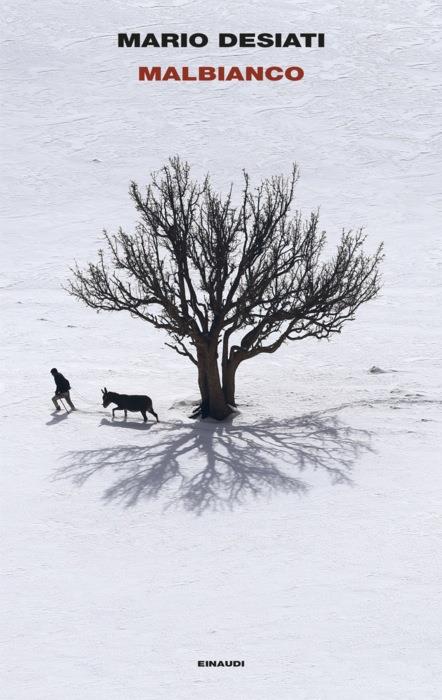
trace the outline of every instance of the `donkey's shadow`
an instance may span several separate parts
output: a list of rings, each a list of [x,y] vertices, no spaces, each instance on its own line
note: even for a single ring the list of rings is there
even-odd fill
[[[361,452],[370,450],[370,435],[367,431],[351,429],[334,415],[316,413],[279,421],[270,419],[245,425],[231,422],[161,423],[149,435],[149,445],[128,444],[93,450],[72,451],[66,455],[68,463],[57,472],[55,478],[70,478],[76,485],[82,485],[98,472],[109,473],[114,482],[106,488],[103,497],[106,502],[117,501],[132,507],[144,498],[166,497],[166,505],[177,504],[198,514],[210,509],[235,506],[251,496],[255,497],[279,492],[305,494],[310,487],[304,477],[309,470],[319,470],[327,474],[334,484],[351,484],[351,470]],[[144,424],[102,420],[101,425],[147,429]]]
[[[152,422],[146,422],[146,423],[138,421],[128,421],[125,419],[118,419],[110,420],[103,417],[100,422],[99,426],[106,426],[116,428],[126,428],[140,430],[145,431],[153,427],[154,423]]]

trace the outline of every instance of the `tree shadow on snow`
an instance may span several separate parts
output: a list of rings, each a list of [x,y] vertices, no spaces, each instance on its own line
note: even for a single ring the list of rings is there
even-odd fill
[[[82,485],[96,473],[110,471],[115,479],[102,496],[106,502],[118,501],[127,506],[134,506],[142,498],[154,499],[161,495],[166,498],[167,505],[178,504],[199,515],[206,510],[235,506],[251,496],[257,497],[277,492],[304,494],[310,487],[300,475],[308,470],[322,470],[336,484],[352,484],[350,474],[355,461],[362,451],[370,450],[370,434],[366,431],[352,429],[344,424],[335,416],[316,413],[285,420],[269,419],[246,425],[234,424],[232,420],[221,423],[207,421],[189,424],[181,423],[161,423],[149,435],[149,444],[137,445],[122,445],[101,449],[69,452],[66,456],[70,463],[58,471],[55,478],[70,478],[76,485]]]

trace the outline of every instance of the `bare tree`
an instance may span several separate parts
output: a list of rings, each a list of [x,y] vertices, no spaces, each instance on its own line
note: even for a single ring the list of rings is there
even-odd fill
[[[175,156],[159,172],[152,175],[151,184],[142,192],[133,181],[129,192],[141,217],[134,233],[129,234],[120,229],[113,237],[104,231],[108,256],[100,249],[98,260],[83,270],[76,266],[67,290],[93,309],[128,312],[167,332],[171,342],[166,344],[197,366],[201,403],[194,415],[224,419],[235,404],[235,376],[240,363],[264,353],[273,353],[285,342],[309,337],[326,338],[340,332],[345,321],[352,320],[358,307],[375,296],[380,289],[379,266],[382,256],[382,246],[370,257],[362,249],[365,238],[361,230],[344,232],[333,258],[323,263],[321,256],[326,240],[325,232],[318,232],[318,213],[313,213],[305,221],[298,211],[290,214],[299,170],[295,164],[290,177],[277,176],[264,181],[253,190],[245,172],[241,201],[236,207],[232,202],[232,190],[224,197],[214,191],[208,176],[200,185],[191,179],[189,165]]]

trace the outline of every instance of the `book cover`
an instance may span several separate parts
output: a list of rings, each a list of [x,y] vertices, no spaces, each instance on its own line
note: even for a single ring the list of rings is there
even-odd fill
[[[3,693],[10,700],[436,700],[441,694],[440,582],[441,386],[440,8],[436,2],[246,2],[167,1],[162,3],[47,0],[31,4],[18,1],[2,9],[2,261],[0,273],[1,333]]]

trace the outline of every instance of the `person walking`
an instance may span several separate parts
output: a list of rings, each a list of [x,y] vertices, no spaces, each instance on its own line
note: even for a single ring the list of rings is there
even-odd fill
[[[50,372],[54,378],[56,386],[56,390],[55,394],[52,398],[56,411],[60,411],[61,409],[57,401],[64,398],[72,411],[76,410],[70,398],[70,393],[71,387],[69,382],[56,368],[52,368]]]

